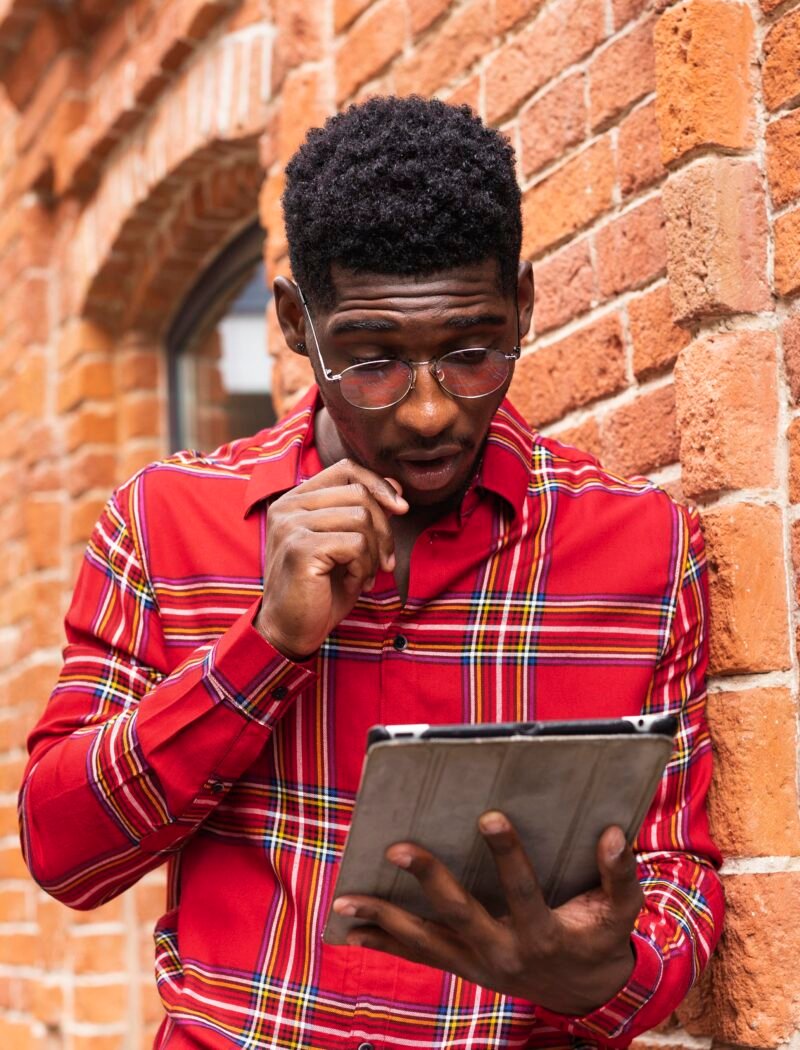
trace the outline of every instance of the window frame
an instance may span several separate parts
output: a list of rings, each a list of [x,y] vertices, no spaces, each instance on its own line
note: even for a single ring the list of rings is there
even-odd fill
[[[263,262],[265,232],[256,219],[233,239],[200,275],[185,298],[169,327],[166,338],[168,401],[168,422],[170,453],[185,448],[186,420],[185,396],[180,381],[180,361],[192,339],[203,328],[210,328],[223,319],[231,305],[251,278],[253,269]]]

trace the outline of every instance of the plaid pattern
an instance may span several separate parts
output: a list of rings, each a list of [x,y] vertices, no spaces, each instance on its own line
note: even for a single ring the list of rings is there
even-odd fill
[[[507,401],[494,418],[480,469],[459,510],[422,533],[413,550],[408,601],[402,606],[390,575],[382,574],[311,660],[295,665],[278,654],[254,631],[270,499],[322,469],[313,441],[314,392],[279,426],[204,457],[186,452],[147,468],[114,494],[93,533],[68,616],[64,672],[30,741],[31,758],[21,799],[24,849],[32,873],[46,889],[70,905],[85,909],[109,899],[168,858],[169,906],[156,931],[156,975],[167,1015],[159,1047],[353,1049],[363,1040],[391,1048],[623,1046],[675,1007],[708,958],[720,930],[722,899],[704,808],[712,758],[704,716],[706,573],[698,519],[644,479],[627,481],[603,471],[592,458],[533,434]],[[634,933],[637,962],[630,982],[613,1000],[585,1018],[567,1018],[472,985],[462,979],[360,949],[324,947],[320,938],[357,789],[367,728],[373,723],[483,721],[611,716],[672,711],[681,719],[676,748],[637,844],[645,903]],[[400,652],[392,644],[399,633],[409,642]]]

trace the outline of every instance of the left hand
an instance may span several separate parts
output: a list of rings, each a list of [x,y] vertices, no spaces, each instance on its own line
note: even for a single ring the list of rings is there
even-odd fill
[[[608,827],[598,842],[597,857],[601,885],[553,909],[547,907],[535,872],[512,825],[502,813],[492,812],[483,814],[478,824],[492,853],[510,913],[499,919],[492,918],[479,902],[466,891],[444,865],[428,851],[412,843],[398,843],[389,848],[386,858],[415,876],[439,918],[435,921],[422,919],[386,901],[352,894],[335,900],[334,911],[367,921],[348,934],[347,943],[390,953],[404,959],[448,971],[496,992],[530,1001],[552,1011],[572,1016],[585,1016],[614,996],[627,982],[634,966],[631,933],[643,899],[634,856],[620,828]]]

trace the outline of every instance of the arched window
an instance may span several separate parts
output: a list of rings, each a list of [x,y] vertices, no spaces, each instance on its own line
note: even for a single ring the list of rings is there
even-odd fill
[[[256,223],[238,236],[197,281],[171,326],[167,339],[169,362],[170,443],[173,450],[186,448],[210,451],[232,439],[254,433],[276,421],[270,389],[271,367],[268,355],[266,311],[271,295],[266,285],[263,258],[263,231]]]

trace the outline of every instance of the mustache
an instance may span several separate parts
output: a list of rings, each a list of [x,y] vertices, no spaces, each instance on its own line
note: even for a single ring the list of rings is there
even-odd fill
[[[390,447],[379,447],[378,452],[379,458],[383,460],[395,459],[400,453],[419,452],[428,452],[445,445],[457,445],[461,451],[472,451],[475,447],[475,441],[467,437],[450,437],[440,434],[434,438],[428,439],[419,437],[402,446]]]

